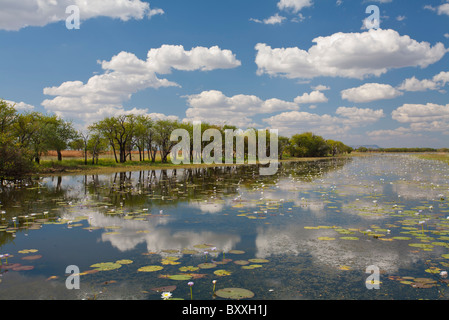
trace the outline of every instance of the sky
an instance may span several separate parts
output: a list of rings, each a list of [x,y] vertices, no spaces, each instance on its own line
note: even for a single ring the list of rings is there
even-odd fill
[[[235,125],[240,128],[277,129],[281,135],[287,136],[308,131],[352,145],[378,145],[382,147],[449,147],[449,0],[439,0],[210,0],[0,0],[0,98],[14,104],[19,112],[37,111],[57,115],[71,121],[80,129],[106,117],[129,113],[149,115],[155,119],[167,119]],[[79,12],[80,28],[73,28]]]

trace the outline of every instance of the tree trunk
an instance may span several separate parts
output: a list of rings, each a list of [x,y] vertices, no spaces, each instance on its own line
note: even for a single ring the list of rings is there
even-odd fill
[[[62,161],[62,154],[61,150],[57,150],[58,161]]]

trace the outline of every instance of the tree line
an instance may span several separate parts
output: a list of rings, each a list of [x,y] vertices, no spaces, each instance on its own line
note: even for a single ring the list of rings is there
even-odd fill
[[[170,140],[171,134],[175,129],[185,129],[190,133],[191,141],[191,147],[190,158],[198,157],[193,151],[193,124],[165,119],[154,119],[145,115],[136,115],[130,114],[107,117],[90,125],[86,131],[76,130],[73,124],[55,115],[47,115],[40,112],[30,112],[20,113],[11,105],[0,99],[0,177],[16,177],[34,170],[39,164],[43,155],[51,151],[57,151],[58,161],[62,161],[62,150],[79,150],[83,152],[84,164],[97,164],[101,154],[112,152],[114,158],[117,163],[124,163],[133,159],[133,153],[138,153],[138,161],[147,161],[155,163],[159,155],[161,163],[167,163],[172,149],[178,142]],[[309,132],[294,135],[290,138],[282,136],[272,137],[267,129],[267,150],[269,154],[270,139],[278,138],[278,155],[281,160],[286,157],[324,157],[329,155],[333,156],[351,152],[352,148],[339,141],[327,140],[320,136]],[[218,129],[222,134],[224,139],[226,130],[233,130],[237,132],[238,127],[227,125],[221,126],[202,122],[201,129],[202,134],[208,129]],[[210,142],[201,142],[203,147]]]

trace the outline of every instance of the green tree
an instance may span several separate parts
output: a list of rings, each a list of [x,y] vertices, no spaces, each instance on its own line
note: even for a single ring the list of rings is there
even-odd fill
[[[290,140],[289,151],[293,157],[323,157],[327,155],[329,150],[329,146],[328,145],[323,137],[316,135],[311,132],[305,132],[307,133],[298,134],[294,135]]]

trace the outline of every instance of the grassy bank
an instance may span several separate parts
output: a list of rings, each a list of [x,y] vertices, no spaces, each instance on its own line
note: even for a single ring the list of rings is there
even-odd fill
[[[159,158],[156,162],[146,161],[128,161],[124,163],[116,163],[114,159],[110,158],[100,158],[97,164],[93,164],[89,161],[87,165],[84,164],[84,160],[80,158],[67,159],[60,161],[51,158],[43,161],[38,165],[36,171],[33,175],[38,175],[42,176],[51,175],[58,175],[62,174],[66,175],[75,174],[103,174],[119,172],[123,172],[145,170],[152,170],[192,168],[217,167],[224,166],[233,166],[237,164],[214,164],[210,165],[206,164],[187,164],[175,165],[170,162],[166,163],[162,163]],[[319,157],[315,158],[288,158],[284,160],[280,162],[303,161],[316,161],[326,159],[332,159],[332,157]]]
[[[427,153],[425,154],[421,154],[415,155],[418,157],[422,159],[431,160],[435,160],[442,161],[448,164],[449,166],[449,153]]]

